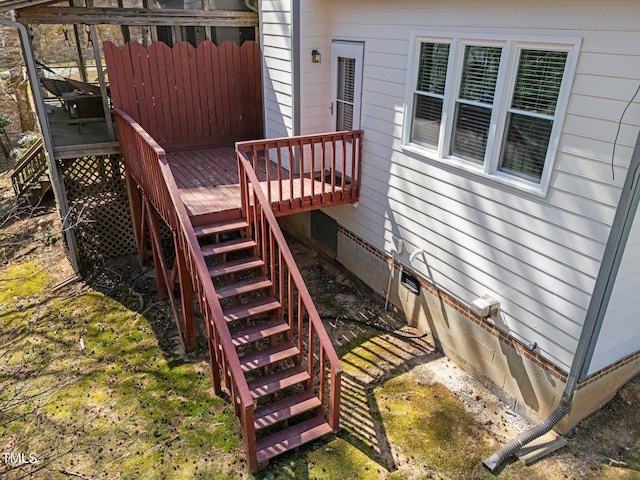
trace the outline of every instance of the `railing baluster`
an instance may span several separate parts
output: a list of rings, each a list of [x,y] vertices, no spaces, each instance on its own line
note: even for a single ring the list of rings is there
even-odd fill
[[[315,325],[311,322],[309,322],[308,329],[308,337],[307,341],[308,355],[308,372],[311,379],[308,388],[310,388],[313,386],[314,372],[314,329]],[[303,311],[303,307],[301,301],[299,301],[299,310]],[[300,329],[301,337],[303,331]]]
[[[315,194],[315,164],[316,160],[315,153],[315,147],[316,143],[311,141],[310,146],[310,152],[311,162],[309,170],[309,175],[311,187],[311,203],[314,204]]]
[[[289,159],[289,204],[291,209],[293,207],[294,191],[294,181],[295,169],[293,147],[290,142],[287,144]]]
[[[291,274],[291,270],[289,267],[287,270],[287,295],[288,317],[288,322],[291,330],[295,332],[294,318],[293,299],[294,294],[293,287],[293,278]]]
[[[336,185],[336,178],[337,174],[336,167],[337,169],[336,161],[337,163],[336,154],[336,141],[335,137],[332,137],[331,163],[331,167],[330,171],[331,177],[331,193],[333,197],[335,195]]]
[[[349,191],[349,196],[353,196],[353,187],[355,182],[356,176],[356,162],[352,160],[351,165],[351,179],[352,187],[350,193]],[[358,142],[356,138],[353,138],[351,142],[351,158],[353,159],[357,158],[356,154],[357,156],[356,146]]]
[[[298,348],[302,353],[304,350],[304,333],[303,316],[302,299],[300,289],[296,287],[297,297],[297,326],[298,344]],[[307,360],[311,364],[311,359],[308,354]],[[311,325],[309,325],[309,329],[311,330]]]
[[[280,205],[283,201],[283,190],[282,167],[282,153],[280,147],[277,150],[277,158],[278,180],[278,204]]]
[[[322,137],[321,142],[321,186],[321,192],[324,196],[325,192],[326,180],[325,182],[326,174],[326,137]]]
[[[300,195],[301,203],[304,199],[304,187],[305,179],[304,156],[304,144],[301,140],[298,147],[298,151],[299,175],[300,191]]]
[[[347,147],[347,143],[346,138],[344,135],[341,140],[342,144],[342,166],[341,173],[342,171],[341,178],[341,195],[344,195],[344,193],[346,182],[347,166],[346,168]]]
[[[325,407],[325,403],[326,397],[325,398],[326,380],[326,367],[325,363],[326,361],[325,350],[321,344],[320,346],[319,373],[320,377],[319,382],[319,398],[323,409]]]

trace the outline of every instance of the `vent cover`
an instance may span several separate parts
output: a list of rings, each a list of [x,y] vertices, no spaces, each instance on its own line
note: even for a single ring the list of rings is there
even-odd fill
[[[401,275],[401,284],[405,287],[410,291],[416,295],[420,293],[420,283],[417,277],[410,275],[403,271]]]

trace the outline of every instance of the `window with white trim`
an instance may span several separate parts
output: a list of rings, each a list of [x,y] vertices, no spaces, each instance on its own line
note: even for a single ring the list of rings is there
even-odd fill
[[[433,37],[414,35],[412,65],[407,101],[408,106],[403,139],[405,148],[428,157],[450,162],[465,169],[535,192],[545,193],[557,146],[561,122],[568,97],[569,86],[575,70],[579,39],[551,42],[537,38],[503,39],[492,36],[477,40],[454,36]]]

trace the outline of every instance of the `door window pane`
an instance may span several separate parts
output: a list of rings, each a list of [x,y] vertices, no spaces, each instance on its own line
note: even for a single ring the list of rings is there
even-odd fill
[[[353,130],[353,118],[355,91],[355,74],[356,60],[352,58],[338,57],[338,71],[337,100],[336,131]]]

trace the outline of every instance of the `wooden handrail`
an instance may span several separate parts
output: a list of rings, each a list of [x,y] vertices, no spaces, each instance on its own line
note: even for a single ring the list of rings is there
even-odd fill
[[[288,304],[288,316],[290,326],[298,336],[298,346],[301,352],[306,348],[307,354],[307,367],[313,383],[314,373],[314,341],[317,337],[319,345],[319,396],[322,404],[328,403],[328,421],[334,432],[338,431],[339,421],[340,383],[342,371],[340,361],[286,241],[271,207],[271,202],[267,197],[254,170],[252,162],[245,156],[245,152],[255,152],[254,148],[245,148],[248,142],[237,146],[238,163],[243,213],[254,226],[256,239],[264,246],[269,245],[270,271],[271,278],[281,302]],[[328,363],[330,372],[329,395],[325,392],[327,382],[324,375],[325,361]],[[305,311],[308,318],[309,330],[306,346],[304,340],[304,325],[303,321]],[[293,317],[294,287],[297,292],[297,323]],[[289,148],[291,143],[287,144],[286,139],[277,141],[278,148]],[[298,139],[292,138],[294,145]]]
[[[319,208],[314,204],[339,200],[353,202],[358,201],[360,185],[363,131],[356,130],[247,141],[236,143],[236,150],[244,155],[260,179],[267,179],[265,194],[267,202],[277,210],[290,202],[295,204],[296,210]]]
[[[43,142],[40,138],[24,154],[22,158],[14,168],[11,174],[11,180],[16,196],[22,195],[24,191],[28,190],[32,183],[37,182],[40,177],[47,171],[48,165],[44,148]]]
[[[185,207],[182,201],[174,178],[167,161],[165,151],[142,127],[123,111],[114,109],[122,149],[128,172],[139,186],[150,202],[173,232],[180,248],[186,254],[186,266],[192,281],[206,324],[209,339],[213,381],[216,394],[220,389],[218,368],[222,369],[233,404],[240,419],[249,458],[255,457],[255,435],[253,415],[254,404],[235,348],[210,276],[205,262],[198,247],[197,239]]]

